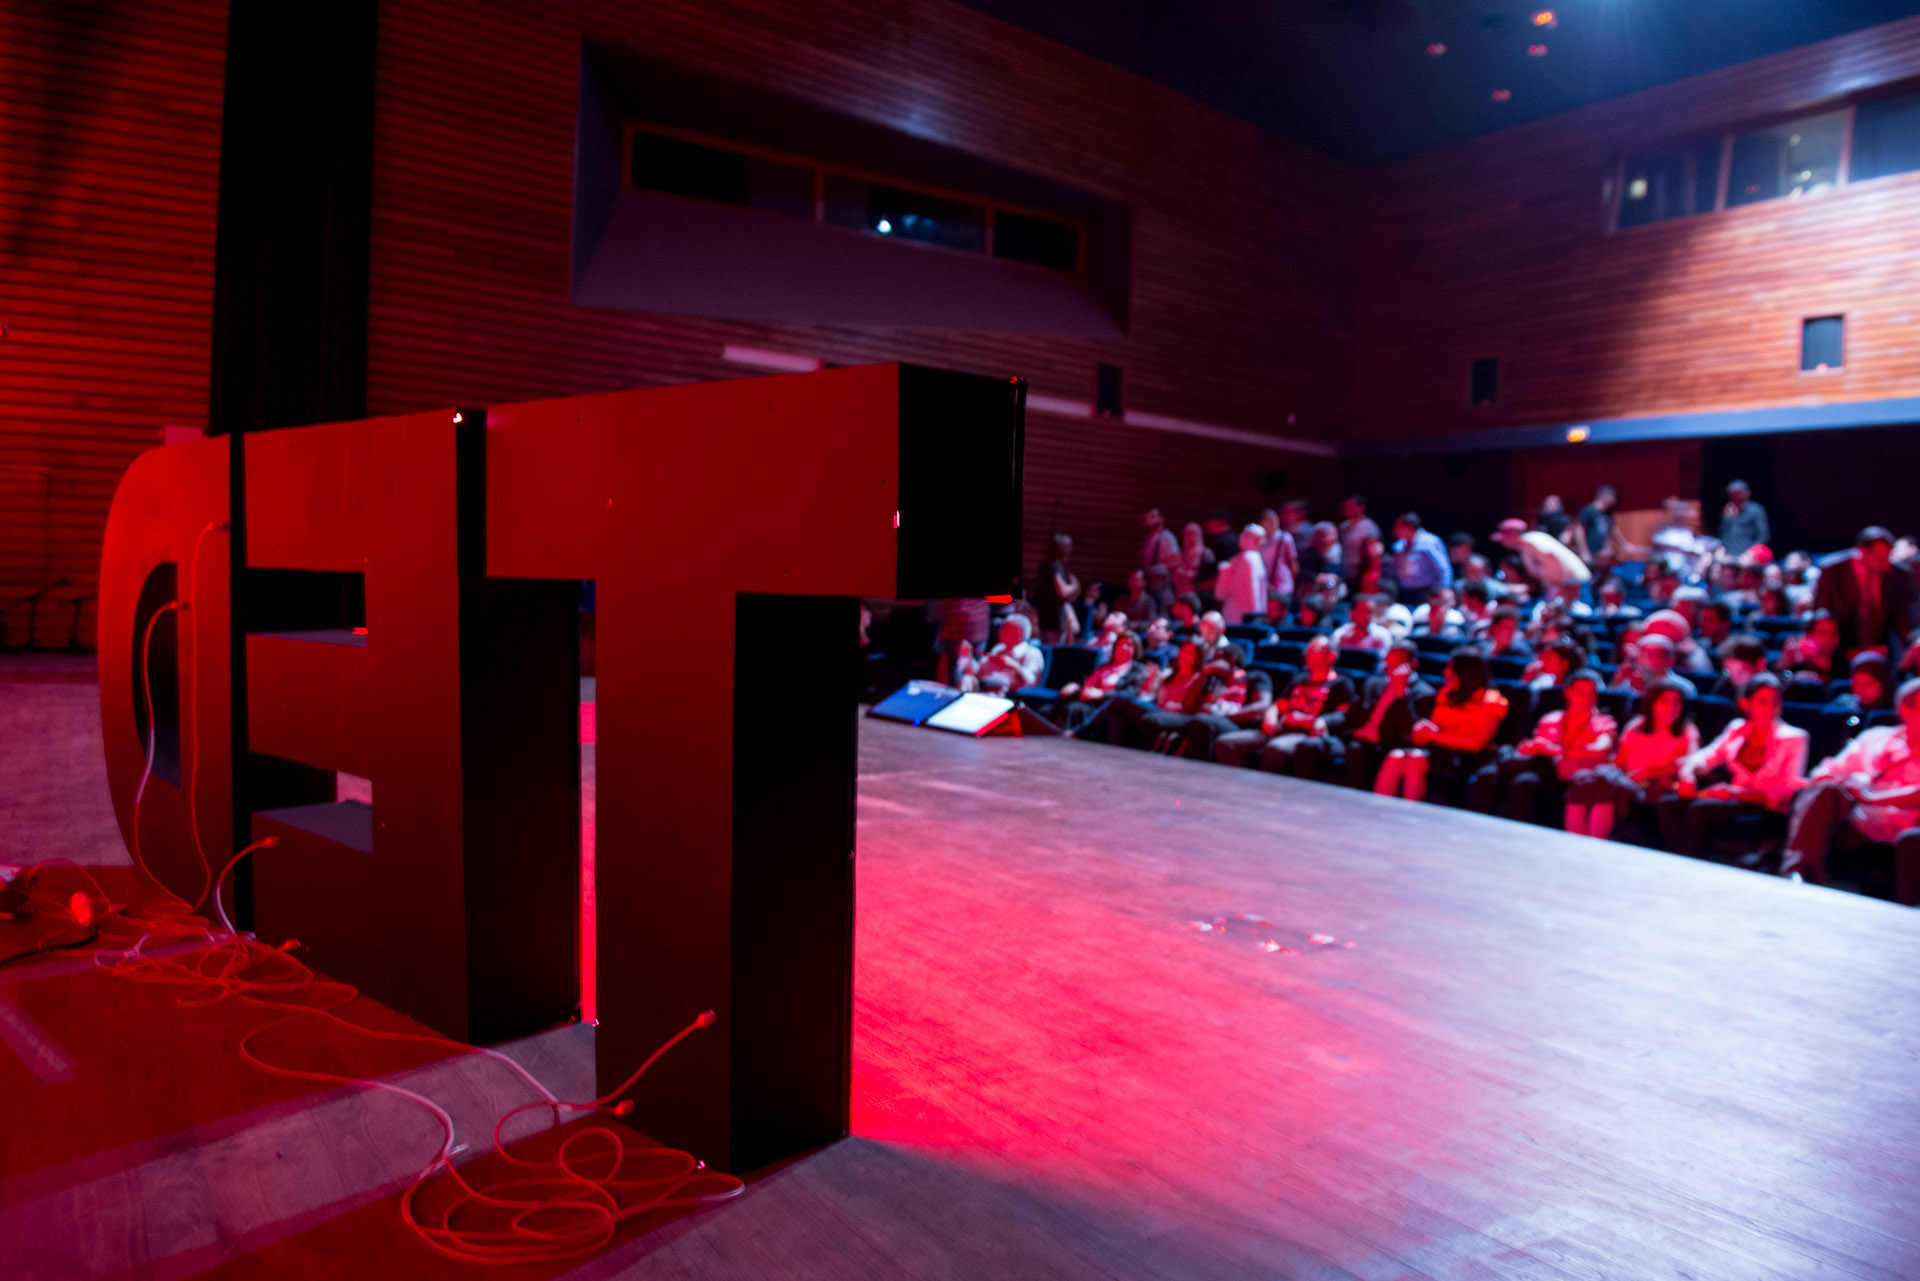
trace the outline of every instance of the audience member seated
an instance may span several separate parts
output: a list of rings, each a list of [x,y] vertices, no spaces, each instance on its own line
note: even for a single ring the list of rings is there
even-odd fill
[[[1709,695],[1737,702],[1743,697],[1747,683],[1753,676],[1766,671],[1767,653],[1764,641],[1756,636],[1741,634],[1726,637],[1716,649],[1720,660],[1720,675],[1709,690]]]
[[[1733,609],[1725,598],[1709,600],[1701,604],[1695,628],[1696,636],[1704,649],[1715,651],[1733,634]]]
[[[1481,643],[1488,658],[1514,658],[1523,659],[1533,657],[1533,649],[1520,632],[1521,620],[1520,610],[1511,606],[1503,606],[1494,611]]]
[[[1435,587],[1429,591],[1425,602],[1412,612],[1409,634],[1416,636],[1429,636],[1465,639],[1467,622],[1465,614],[1455,608],[1455,595],[1450,587]]]
[[[1336,646],[1325,638],[1316,638],[1308,647],[1305,672],[1289,686],[1284,700],[1276,703],[1259,728],[1267,740],[1261,745],[1256,764],[1265,771],[1312,779],[1320,778],[1331,744],[1328,720],[1350,704],[1355,693],[1351,679],[1332,668],[1337,655]]]
[[[1196,652],[1195,678],[1182,686],[1177,700],[1161,697],[1158,706],[1139,721],[1137,737],[1156,753],[1171,754],[1180,746],[1182,731],[1211,704],[1219,702],[1231,710],[1241,707],[1248,698],[1244,655],[1235,643],[1220,641],[1209,647],[1199,635],[1182,648]],[[1217,614],[1209,613],[1206,618],[1218,618]]]
[[[1145,591],[1158,605],[1162,612],[1169,611],[1175,597],[1171,570],[1165,565],[1157,565],[1148,568],[1145,572]]]
[[[1338,597],[1324,588],[1308,596],[1297,604],[1295,614],[1297,625],[1304,627],[1326,627],[1338,606]]]
[[[1636,620],[1644,617],[1644,612],[1638,607],[1627,602],[1625,585],[1617,578],[1608,576],[1600,585],[1597,591],[1598,607],[1596,613],[1598,617],[1608,620],[1619,619]]]
[[[1413,801],[1423,800],[1435,785],[1446,795],[1462,792],[1469,777],[1489,760],[1491,744],[1508,710],[1508,699],[1492,686],[1487,657],[1478,649],[1463,646],[1449,658],[1444,681],[1430,717],[1417,721],[1410,732],[1411,746],[1389,751],[1373,787],[1377,794],[1400,795]]]
[[[1537,650],[1532,661],[1523,672],[1521,679],[1531,690],[1540,691],[1557,688],[1583,665],[1585,657],[1579,646],[1570,638],[1560,637]]]
[[[1892,707],[1893,675],[1891,667],[1884,655],[1868,650],[1856,654],[1850,664],[1848,689],[1837,696],[1828,706],[1827,711],[1832,714],[1863,718],[1872,713]]]
[[[1532,623],[1538,623],[1541,618],[1550,613],[1559,613],[1563,618],[1585,620],[1594,617],[1594,609],[1583,600],[1581,584],[1566,581],[1547,593],[1534,605]]]
[[[1239,549],[1234,558],[1220,569],[1217,591],[1221,604],[1220,612],[1230,624],[1241,624],[1249,618],[1264,619],[1266,610],[1268,569],[1261,553],[1267,534],[1260,524],[1249,524],[1241,531]]]
[[[1763,586],[1758,595],[1758,602],[1755,612],[1761,617],[1780,618],[1794,617],[1798,611],[1790,601],[1787,588],[1783,582],[1775,585]]]
[[[1820,884],[1827,879],[1829,861],[1836,852],[1870,844],[1920,844],[1920,732],[1920,680],[1909,680],[1898,691],[1899,724],[1865,729],[1835,756],[1820,764],[1794,801],[1781,871]],[[1920,851],[1908,855],[1909,878],[1920,872]],[[1910,892],[1899,897],[1909,902],[1920,895]]]
[[[1769,832],[1782,827],[1788,805],[1805,776],[1809,746],[1808,733],[1781,720],[1782,690],[1778,678],[1765,672],[1750,679],[1740,706],[1744,715],[1733,720],[1713,742],[1681,763],[1679,788],[1659,803],[1659,821],[1669,850],[1697,858],[1704,852],[1709,837],[1740,819],[1761,819]]]
[[[1137,696],[1113,697],[1103,700],[1103,705],[1075,732],[1080,739],[1140,749],[1152,746],[1155,739],[1149,735],[1144,722],[1158,710],[1189,715],[1205,693],[1205,659],[1200,645],[1191,642],[1179,647],[1170,667],[1157,675],[1149,671]]]
[[[1122,613],[1127,616],[1128,624],[1137,631],[1144,629],[1148,622],[1166,612],[1155,597],[1147,590],[1147,576],[1145,571],[1137,569],[1129,574],[1126,593],[1110,604],[1110,611]]]
[[[1646,632],[1622,641],[1624,654],[1617,670],[1613,688],[1644,692],[1660,681],[1670,681],[1678,685],[1689,699],[1699,693],[1692,681],[1674,670],[1675,649],[1672,641],[1662,633]]]
[[[1412,746],[1412,728],[1430,709],[1436,692],[1417,673],[1418,650],[1411,642],[1400,641],[1386,652],[1383,671],[1366,679],[1355,701],[1344,710],[1329,717],[1330,747],[1344,742],[1347,786],[1371,791],[1387,752]],[[1296,772],[1308,777],[1300,767],[1296,748]]]
[[[1480,768],[1469,783],[1469,807],[1483,813],[1499,812],[1511,820],[1532,821],[1539,816],[1541,806],[1555,803],[1564,791],[1564,784],[1578,772],[1604,765],[1614,753],[1617,726],[1612,717],[1597,707],[1601,684],[1598,674],[1584,667],[1569,674],[1564,683],[1565,707],[1542,715],[1530,735],[1511,749],[1501,749],[1496,759]]]
[[[1820,574],[1814,602],[1816,609],[1826,611],[1839,626],[1841,655],[1848,656],[1864,647],[1891,653],[1897,652],[1902,640],[1915,625],[1915,580],[1909,572],[1890,563],[1895,538],[1883,527],[1870,526],[1859,533],[1854,550],[1825,567]]]
[[[1458,590],[1458,607],[1463,619],[1464,629],[1469,637],[1481,634],[1490,624],[1497,597],[1490,580],[1483,578],[1469,578]]]
[[[1084,683],[1071,683],[1062,687],[1060,709],[1056,714],[1058,723],[1069,732],[1079,730],[1108,699],[1124,699],[1139,696],[1147,676],[1147,666],[1138,660],[1139,641],[1123,627],[1112,639],[1111,658],[1089,674]]]
[[[1564,818],[1566,831],[1605,839],[1619,821],[1633,814],[1646,829],[1653,826],[1650,807],[1676,788],[1682,764],[1700,750],[1698,733],[1687,714],[1687,692],[1671,679],[1652,683],[1641,700],[1639,711],[1622,733],[1612,761],[1592,764],[1569,776]]]
[[[1229,678],[1210,693],[1207,702],[1179,729],[1180,743],[1174,748],[1175,754],[1202,761],[1216,760],[1215,745],[1220,736],[1260,725],[1275,701],[1271,676],[1266,671],[1236,667]]]
[[[1375,620],[1376,613],[1384,610],[1386,603],[1377,596],[1359,594],[1350,601],[1348,622],[1333,633],[1332,641],[1335,649],[1361,649],[1384,653],[1393,640],[1392,634]]]
[[[1680,580],[1665,559],[1657,557],[1648,561],[1644,567],[1641,583],[1642,592],[1653,607],[1662,609],[1680,585]]]
[[[1845,669],[1842,658],[1843,630],[1838,620],[1824,610],[1815,610],[1806,620],[1806,632],[1801,635],[1788,637],[1783,644],[1775,669],[1780,675],[1793,679],[1808,679],[1824,683],[1837,679]]]
[[[1391,579],[1385,575],[1385,545],[1380,538],[1371,538],[1364,544],[1357,570],[1350,566],[1352,588],[1356,595],[1379,596],[1389,594]],[[1397,587],[1393,587],[1391,594],[1397,595]]]
[[[1711,651],[1695,642],[1691,625],[1678,609],[1656,610],[1647,617],[1642,625],[1644,634],[1664,636],[1673,645],[1673,668],[1688,677],[1690,683],[1698,684],[1693,678],[1712,674],[1714,670]]]
[[[1344,705],[1353,695],[1349,679],[1333,670],[1338,651],[1325,635],[1313,637],[1304,650],[1304,670],[1265,711],[1257,724],[1218,734],[1214,742],[1213,758],[1223,764],[1246,765],[1274,736],[1290,731],[1288,727],[1301,720],[1309,726],[1323,714]]]
[[[1011,614],[1002,622],[998,633],[999,641],[984,657],[975,657],[970,643],[962,641],[959,657],[959,688],[968,692],[982,692],[1005,697],[1015,690],[1033,685],[1039,680],[1045,664],[1043,652],[1031,642],[1032,624],[1024,614]]]

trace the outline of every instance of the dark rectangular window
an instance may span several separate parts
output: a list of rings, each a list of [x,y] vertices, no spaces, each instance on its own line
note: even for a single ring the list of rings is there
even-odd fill
[[[1470,375],[1470,405],[1492,404],[1497,402],[1500,364],[1498,357],[1473,360]]]
[[[813,216],[813,169],[639,130],[632,134],[630,175],[634,187],[809,219]]]
[[[1734,139],[1728,185],[1727,206],[1734,207],[1774,198],[1795,197],[1829,189],[1836,184],[1849,113],[1840,110],[1738,135]]]
[[[1646,225],[1689,214],[1686,153],[1677,151],[1653,156],[1630,158],[1626,163],[1618,224],[1622,228]]]
[[[1800,369],[1805,372],[1820,372],[1843,368],[1844,317],[1837,315],[1804,319],[1803,324],[1801,362]]]
[[[998,257],[1068,271],[1076,271],[1078,264],[1078,230],[1072,223],[998,210],[994,216],[994,255]]]
[[[1920,92],[1860,103],[1856,110],[1849,181],[1862,181],[1897,173],[1920,170]]]
[[[985,252],[986,212],[984,206],[875,183],[868,186],[867,228],[882,234],[972,252]]]
[[[1123,368],[1117,365],[1100,362],[1097,367],[1096,400],[1096,414],[1103,417],[1119,418],[1123,416]]]
[[[1722,139],[1716,138],[1697,144],[1693,150],[1694,162],[1691,209],[1695,214],[1715,211],[1717,203],[1723,148]]]

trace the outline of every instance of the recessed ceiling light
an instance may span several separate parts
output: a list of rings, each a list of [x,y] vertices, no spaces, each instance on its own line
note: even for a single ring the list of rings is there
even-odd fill
[[[1510,90],[1506,89],[1497,89],[1492,92],[1491,97],[1493,101],[1503,103],[1509,101],[1512,95]]]
[[[1548,52],[1548,47],[1543,44],[1531,44],[1527,50],[1528,56],[1537,58],[1546,56]]]
[[[1540,28],[1551,29],[1557,27],[1557,16],[1553,10],[1548,9],[1535,12],[1532,16],[1533,25]]]
[[[1444,55],[1447,51],[1447,45],[1441,42],[1435,42],[1427,44],[1425,52],[1430,56],[1437,57]]]

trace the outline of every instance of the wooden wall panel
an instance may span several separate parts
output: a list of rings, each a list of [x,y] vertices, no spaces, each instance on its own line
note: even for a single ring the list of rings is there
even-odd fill
[[[1762,118],[1804,111],[1847,93],[1920,76],[1920,16],[1535,122],[1365,172],[1355,433],[1391,437],[1534,423],[1920,395],[1920,173],[1889,177],[1796,200],[1781,199],[1608,235],[1601,186],[1622,154],[1681,144]],[[1806,376],[1798,373],[1800,320],[1836,312],[1848,315],[1846,371]],[[1488,355],[1503,359],[1499,405],[1467,407],[1468,363]]]
[[[118,479],[134,455],[158,443],[167,424],[201,426],[205,419],[226,5],[222,0],[160,0],[138,6],[78,2],[0,6],[0,320],[7,328],[0,342],[0,606],[62,577],[73,581],[41,615],[40,643],[62,644],[71,630],[72,606],[57,603],[95,590],[106,511]],[[25,615],[17,609],[0,618],[6,644],[25,641]],[[82,618],[82,644],[92,645],[93,613],[89,603]]]
[[[898,360],[1027,379],[1037,394],[1091,401],[1098,361],[1125,367],[1129,408],[1329,443],[1344,430],[1353,374],[1352,267],[1346,244],[1355,178],[1346,168],[1147,82],[945,0],[787,0],[537,3],[384,0],[378,61],[369,409],[374,413],[740,376],[749,372],[720,358],[726,343],[808,354],[839,364]],[[1104,341],[877,327],[798,327],[589,310],[569,305],[573,144],[579,58],[584,37],[741,79],[1128,202],[1135,218],[1132,326],[1127,338]],[[1028,527],[1030,562],[1057,521],[1079,537],[1084,566],[1119,569],[1132,555],[1141,494],[1157,492],[1179,520],[1225,501],[1244,519],[1268,499],[1260,485],[1271,472],[1325,461],[1137,427],[1035,416]]]

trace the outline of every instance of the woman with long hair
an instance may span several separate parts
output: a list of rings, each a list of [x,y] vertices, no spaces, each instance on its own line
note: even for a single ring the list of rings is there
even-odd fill
[[[1448,660],[1444,683],[1431,716],[1414,724],[1411,746],[1390,752],[1375,781],[1374,792],[1418,801],[1425,798],[1432,783],[1441,783],[1450,793],[1463,791],[1467,779],[1489,759],[1491,744],[1509,708],[1506,696],[1492,686],[1488,659],[1477,647],[1466,646],[1456,649]]]
[[[1175,596],[1201,592],[1203,585],[1211,584],[1217,574],[1215,553],[1206,545],[1202,528],[1199,524],[1190,522],[1183,527],[1180,558],[1172,567],[1172,580]]]

